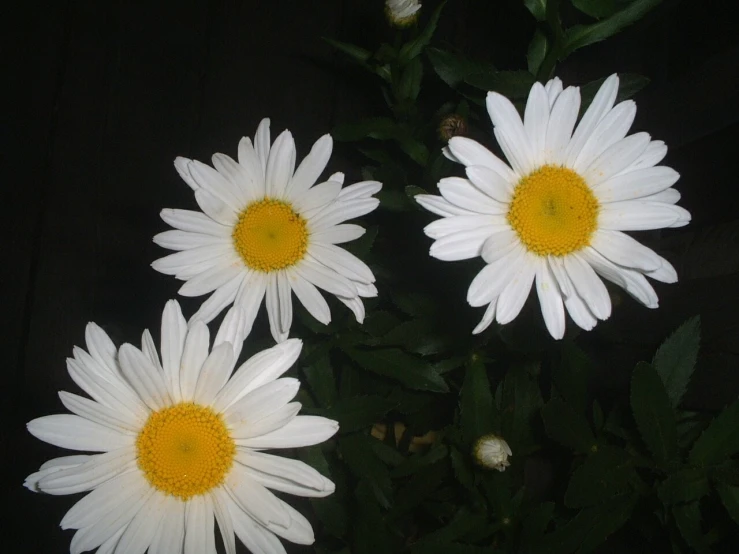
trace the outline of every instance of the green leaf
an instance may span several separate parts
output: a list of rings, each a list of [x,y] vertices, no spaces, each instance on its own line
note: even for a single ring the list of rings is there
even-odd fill
[[[609,17],[591,25],[577,25],[567,30],[563,57],[567,57],[576,50],[588,45],[599,42],[619,32],[626,27],[636,22],[659,4],[662,0],[635,0],[625,8]]]
[[[427,48],[426,53],[436,74],[447,84],[453,88],[464,82],[467,76],[476,73],[494,72],[496,69],[489,64],[470,60],[461,55],[437,48]]]
[[[382,190],[375,194],[375,196],[380,202],[380,208],[394,212],[406,212],[413,208],[414,206],[409,200],[407,196],[402,191],[389,189],[387,190]]]
[[[739,400],[737,400],[718,415],[705,430],[694,444],[689,455],[690,462],[705,465],[720,462],[739,451]]]
[[[476,491],[474,474],[469,464],[469,460],[458,450],[453,447],[450,451],[450,456],[454,472],[457,479],[468,491]]]
[[[528,47],[527,60],[527,64],[528,70],[532,75],[536,75],[549,49],[549,41],[546,35],[537,29]]]
[[[681,326],[662,344],[655,354],[652,364],[662,380],[673,407],[677,407],[685,393],[688,383],[695,368],[700,340],[700,316],[695,316]]]
[[[541,412],[547,435],[559,443],[581,453],[589,453],[596,443],[595,438],[585,417],[581,414],[575,413],[568,404],[557,398],[552,398],[544,407]]]
[[[386,311],[380,310],[376,310],[367,316],[363,324],[362,329],[375,337],[382,336],[393,328],[400,324],[400,320],[394,315]]]
[[[482,436],[492,432],[499,432],[500,420],[493,399],[485,366],[481,360],[476,359],[467,366],[464,380],[460,394],[460,422],[465,440],[469,445]]]
[[[389,118],[385,117],[377,117],[373,118],[367,118],[355,123],[347,123],[338,125],[333,129],[332,134],[333,138],[338,141],[348,142],[357,141],[366,138],[372,138],[380,140],[388,140],[396,138],[401,132],[396,122]]]
[[[342,247],[361,259],[366,259],[367,255],[371,249],[378,232],[378,226],[372,226],[367,228],[365,234],[353,241],[348,243],[342,244]]]
[[[523,553],[536,552],[545,532],[553,516],[555,505],[553,502],[544,502],[535,505],[522,521],[521,536],[520,546],[518,551]]]
[[[333,47],[347,55],[355,61],[364,64],[372,57],[371,51],[352,44],[325,37],[323,37],[323,40]]]
[[[400,291],[392,291],[391,296],[394,304],[405,313],[415,318],[427,316],[435,316],[438,310],[435,300],[428,295],[422,293],[414,292],[409,293]]]
[[[713,482],[725,485],[734,486],[739,486],[739,462],[728,461],[716,466],[711,467],[709,471],[711,479]]]
[[[631,386],[631,407],[638,428],[644,442],[652,454],[656,463],[664,468],[670,466],[676,459],[678,455],[676,422],[675,417],[671,404],[661,380],[652,366],[644,362],[640,362],[634,369]]]
[[[416,195],[421,194],[428,194],[428,191],[420,187],[413,185],[409,185],[404,188],[406,194],[408,198],[413,199]]]
[[[408,476],[417,472],[422,468],[436,463],[446,458],[449,454],[449,450],[447,446],[437,443],[426,453],[417,453],[405,459],[405,461],[394,469],[390,475],[394,478]]]
[[[547,0],[524,0],[524,4],[536,19],[538,21],[544,21],[546,17]]]
[[[558,393],[563,397],[576,413],[581,414],[585,412],[587,405],[587,387],[590,376],[593,372],[593,364],[586,354],[572,342],[563,342],[560,358],[553,368],[552,377]]]
[[[303,370],[307,382],[320,406],[329,406],[335,401],[337,394],[333,370],[328,353],[325,353],[310,364],[304,367]]]
[[[374,500],[374,492],[367,482],[361,482],[355,491],[355,495],[358,512],[352,523],[354,534],[353,548],[352,552],[358,554],[376,554],[380,552],[394,552],[391,536],[380,508]]]
[[[433,12],[428,24],[420,34],[414,39],[402,46],[399,56],[399,63],[403,66],[421,54],[430,41],[436,29],[445,2],[442,2]]]
[[[393,517],[397,517],[408,512],[420,504],[437,489],[447,475],[447,464],[442,461],[429,465],[425,466],[418,470],[406,484],[397,491],[395,504],[390,514]]]
[[[705,540],[703,532],[701,528],[701,515],[698,501],[687,504],[678,504],[672,507],[672,513],[680,533],[690,547],[700,554],[709,554],[712,552]]]
[[[348,518],[345,506],[342,505],[340,493],[323,498],[310,498],[311,504],[316,514],[329,533],[337,537],[342,537],[348,532]],[[335,477],[329,469],[329,465],[320,446],[313,446],[299,449],[299,456],[301,460],[320,472],[323,475],[327,477]]]
[[[474,513],[469,508],[462,506],[457,512],[448,524],[440,528],[425,535],[413,544],[412,552],[425,553],[427,547],[437,545],[446,545],[456,540],[461,538],[472,528],[485,522],[487,518],[485,514]]]
[[[469,85],[484,91],[495,91],[511,99],[522,99],[527,97],[535,81],[535,77],[527,71],[514,71],[478,72],[469,75],[464,81]]]
[[[636,475],[629,456],[624,450],[613,446],[603,445],[598,451],[588,456],[583,463],[573,473],[565,495],[565,503],[568,507],[575,508],[599,504],[615,496],[630,491],[629,483]]]
[[[397,97],[400,102],[406,100],[414,102],[417,98],[420,90],[423,73],[423,65],[420,58],[414,58],[402,71],[400,80],[397,89]]]
[[[370,487],[377,502],[386,508],[391,505],[393,496],[393,489],[388,469],[374,453],[372,442],[377,440],[366,435],[356,434],[339,438],[339,448],[342,458],[357,477],[366,481]]]
[[[393,329],[387,332],[385,336],[379,339],[376,343],[386,345],[397,345],[402,346],[405,350],[426,356],[426,355],[435,354],[447,350],[451,345],[449,336],[439,331],[437,327],[437,320],[429,318],[410,320],[402,323]]]
[[[622,527],[629,519],[633,511],[636,501],[635,497],[628,495],[621,495],[602,504],[585,508],[568,522],[544,537],[538,552],[550,554],[570,554],[576,552],[584,554],[592,551],[604,542],[607,537]]]
[[[582,12],[590,16],[598,19],[610,16],[622,9],[630,0],[571,0],[573,5]]]
[[[341,433],[346,433],[370,427],[384,417],[386,413],[395,407],[398,403],[376,395],[365,395],[340,400],[328,409],[324,411],[321,415],[338,421],[340,425],[339,429]]]
[[[532,424],[543,403],[538,383],[529,373],[525,365],[513,365],[504,379],[500,410],[502,418],[503,437],[510,444],[515,456],[524,455],[534,448],[534,442]]]
[[[449,389],[443,378],[433,370],[432,366],[396,348],[388,348],[364,350],[348,348],[346,352],[358,365],[364,369],[398,381],[412,389],[446,393]]]
[[[686,468],[669,475],[658,487],[658,495],[661,501],[666,505],[696,501],[709,493],[709,485],[705,469],[701,468]]]
[[[731,517],[739,525],[739,487],[734,487],[721,485],[716,488],[724,506]]]

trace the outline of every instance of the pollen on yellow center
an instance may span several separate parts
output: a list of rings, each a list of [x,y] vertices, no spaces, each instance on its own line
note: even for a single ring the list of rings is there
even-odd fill
[[[599,204],[593,193],[580,175],[568,168],[549,165],[545,165],[520,180],[516,186],[507,216],[508,221],[528,250],[540,256],[552,255],[561,256],[577,251],[589,245],[593,233],[596,229]]]
[[[137,438],[136,445],[138,466],[152,486],[163,492],[185,500],[204,493],[221,484],[232,466],[235,453],[235,445],[221,416],[208,407],[190,403],[180,403],[152,413]]]
[[[246,265],[250,268],[264,272],[270,272],[294,265],[304,257],[308,243],[308,234],[306,222],[288,203],[280,200],[266,198],[249,204],[242,212],[232,234],[234,245]]]

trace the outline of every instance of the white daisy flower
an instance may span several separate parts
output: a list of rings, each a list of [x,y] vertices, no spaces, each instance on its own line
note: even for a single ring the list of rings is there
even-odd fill
[[[209,352],[209,333],[206,324],[198,320],[188,326],[175,300],[165,306],[162,321],[161,361],[149,331],[144,331],[141,350],[127,343],[117,349],[104,331],[91,322],[86,329],[87,352],[78,347],[67,363],[70,376],[92,399],[60,391],[61,402],[74,414],[52,415],[30,421],[27,429],[39,439],[59,447],[100,454],[67,456],[50,460],[24,482],[27,489],[58,495],[91,491],[69,510],[60,523],[63,529],[77,529],[70,546],[71,554],[97,549],[97,554],[163,553],[172,554],[216,554],[214,522],[218,523],[227,554],[236,553],[234,533],[253,553],[277,553],[286,551],[277,537],[301,544],[311,544],[315,536],[306,518],[267,489],[308,497],[321,497],[333,493],[335,484],[302,462],[265,453],[267,449],[300,447],[324,442],[338,430],[337,422],[319,417],[297,415],[301,405],[291,401],[299,389],[299,380],[280,377],[298,357],[302,344],[295,338],[254,355],[231,375],[241,349],[245,329],[240,308],[229,310]]]
[[[421,7],[421,3],[417,0],[386,0],[386,15],[391,23],[399,27],[405,27],[410,25],[417,20]]]
[[[670,284],[678,279],[672,264],[622,232],[685,226],[690,220],[690,213],[675,205],[681,196],[672,186],[680,176],[670,167],[657,166],[667,152],[665,144],[642,132],[626,136],[636,114],[635,102],[628,100],[615,105],[619,78],[614,74],[604,82],[576,128],[581,96],[577,87],[563,88],[559,78],[532,87],[522,121],[512,103],[500,94],[488,92],[487,109],[494,125],[495,136],[509,162],[510,167],[477,142],[463,137],[452,137],[444,154],[466,167],[467,179],[452,177],[439,181],[441,196],[421,195],[414,197],[427,209],[445,218],[427,225],[424,232],[435,240],[429,252],[435,258],[450,261],[482,256],[487,264],[472,282],[466,297],[470,305],[488,307],[474,334],[486,329],[494,319],[503,325],[518,316],[534,282],[547,328],[553,337],[562,339],[565,329],[565,307],[576,324],[587,331],[611,315],[611,302],[606,288],[598,275],[624,288],[628,293],[649,308],[658,307],[657,295],[644,276]]]
[[[364,262],[336,245],[359,238],[365,231],[362,227],[342,222],[372,212],[380,202],[372,197],[382,186],[378,181],[363,181],[341,189],[345,175],[335,172],[327,181],[314,185],[326,166],[332,151],[331,135],[322,136],[296,170],[296,150],[292,135],[286,130],[270,145],[269,119],[263,119],[253,142],[245,136],[238,146],[238,162],[224,154],[216,153],[212,159],[215,169],[200,162],[178,157],[175,166],[181,177],[195,192],[195,197],[202,212],[165,208],[161,213],[162,219],[176,229],[155,235],[154,241],[161,246],[178,252],[157,260],[151,265],[158,271],[186,281],[178,292],[184,296],[197,296],[212,293],[193,317],[207,323],[232,302],[243,309],[248,335],[264,296],[272,335],[278,343],[287,339],[293,318],[292,291],[315,319],[325,324],[331,321],[330,308],[318,288],[331,293],[352,310],[360,324],[365,314],[361,298],[377,296],[373,273]]]

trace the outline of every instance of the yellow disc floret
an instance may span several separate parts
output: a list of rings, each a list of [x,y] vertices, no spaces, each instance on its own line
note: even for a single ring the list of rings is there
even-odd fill
[[[235,452],[235,444],[228,431],[222,417],[209,408],[192,403],[180,403],[152,413],[138,436],[136,443],[138,466],[152,486],[163,492],[185,500],[204,493],[221,484],[232,465]]]
[[[567,168],[549,165],[545,165],[520,180],[516,186],[507,216],[508,221],[524,245],[529,251],[541,256],[563,256],[581,249],[589,245],[593,233],[596,229],[599,204],[591,190],[582,178],[575,172]]]
[[[304,257],[308,243],[308,235],[306,222],[288,203],[278,200],[266,198],[249,204],[242,212],[232,234],[234,245],[246,265],[250,268],[264,272],[270,272],[294,265]]]

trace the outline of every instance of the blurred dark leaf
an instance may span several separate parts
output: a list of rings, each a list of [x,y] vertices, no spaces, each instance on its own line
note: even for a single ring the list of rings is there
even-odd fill
[[[450,456],[454,473],[458,481],[469,491],[476,491],[474,474],[470,466],[470,462],[469,458],[456,449],[452,448],[450,451]]]
[[[371,249],[378,232],[378,226],[371,226],[366,229],[365,234],[353,241],[348,243],[342,244],[342,247],[361,259],[366,259],[367,256]]]
[[[627,5],[632,0],[571,0],[573,5],[582,12],[590,16],[598,19],[610,16],[614,14]]]
[[[674,462],[678,455],[676,422],[674,413],[662,381],[652,366],[644,362],[640,362],[634,369],[631,386],[631,406],[634,419],[644,442],[652,454],[656,463],[664,468],[669,468]]]
[[[382,420],[386,413],[396,406],[396,402],[376,395],[366,395],[340,400],[322,413],[323,416],[339,421],[341,433],[349,433],[363,428],[368,429],[375,423]]]
[[[364,331],[375,337],[379,337],[382,336],[390,330],[400,324],[400,320],[394,315],[386,311],[380,310],[376,310],[368,315],[365,320],[362,327]]]
[[[489,64],[469,60],[460,54],[456,54],[439,48],[428,48],[426,52],[434,70],[439,77],[452,88],[456,88],[460,84],[465,81],[468,76],[475,73],[494,72],[495,68]]]
[[[437,315],[438,307],[434,299],[427,295],[422,293],[415,292],[391,291],[392,302],[402,311],[408,315],[415,318],[424,316],[433,317]]]
[[[527,370],[534,366],[520,365],[511,366],[504,380],[500,409],[503,429],[503,437],[511,446],[514,456],[524,455],[533,450],[535,442],[533,436],[532,424],[543,403],[541,396],[539,385]]]
[[[405,44],[401,49],[398,60],[401,65],[406,64],[421,54],[424,49],[429,43],[436,29],[445,2],[441,2],[432,14],[428,23],[422,32],[414,39]]]
[[[415,58],[403,69],[397,89],[398,100],[407,101],[415,102],[418,96],[420,90],[423,73],[423,65],[420,58]]]
[[[406,484],[397,490],[395,506],[390,513],[390,517],[398,517],[413,509],[423,502],[427,497],[434,493],[447,475],[447,465],[444,461],[440,461],[433,464],[424,466],[417,471]]]
[[[403,477],[411,475],[419,471],[420,469],[436,463],[446,458],[449,454],[449,450],[447,446],[437,443],[427,453],[417,453],[405,459],[404,463],[398,466],[390,473],[393,478]]]
[[[705,469],[701,468],[685,468],[672,474],[658,486],[658,495],[661,501],[667,505],[696,501],[709,493],[709,485]]]
[[[466,367],[464,380],[460,394],[460,422],[465,441],[470,445],[479,438],[491,432],[500,432],[500,418],[494,403],[485,365],[480,359],[476,359]]]
[[[307,382],[319,404],[324,407],[331,406],[335,400],[337,395],[334,374],[329,355],[326,352],[310,364],[304,367],[303,370]]]
[[[563,397],[576,413],[584,414],[587,404],[587,388],[589,379],[594,370],[592,362],[584,352],[573,343],[568,341],[563,343],[559,360],[554,366],[552,376],[557,392]]]
[[[536,19],[538,21],[544,21],[546,17],[546,12],[547,0],[524,0],[524,4]]]
[[[549,41],[545,34],[537,29],[528,47],[527,60],[527,67],[530,74],[536,75],[549,49]]]
[[[353,60],[362,64],[366,63],[372,56],[372,53],[368,50],[352,44],[324,37],[322,39],[335,48],[348,56]]]
[[[519,552],[526,553],[538,551],[541,542],[554,513],[555,505],[553,502],[543,502],[535,505],[522,521]]]
[[[535,81],[535,77],[527,71],[514,71],[478,72],[469,75],[465,80],[467,84],[483,91],[494,91],[513,100],[527,98],[530,90]]]
[[[707,227],[697,232],[686,232],[665,242],[665,246],[677,254],[677,260],[676,267],[681,279],[695,279],[724,276],[739,272],[739,220]]]
[[[356,434],[339,438],[339,448],[342,458],[354,474],[360,479],[366,481],[378,503],[387,509],[392,504],[393,494],[393,489],[388,469],[376,455],[373,450],[372,443],[375,439],[363,434]]]
[[[720,462],[739,451],[739,400],[737,400],[718,415],[704,431],[694,444],[689,455],[690,461],[697,464],[706,465]]]
[[[660,347],[655,354],[652,364],[662,380],[673,408],[678,406],[686,390],[695,367],[700,343],[700,318],[696,316],[683,323]]]
[[[353,523],[354,537],[352,552],[358,554],[373,554],[389,552],[393,551],[391,536],[382,513],[373,496],[373,491],[367,482],[360,482],[355,492],[358,511],[356,519]]]
[[[447,392],[449,388],[443,378],[433,370],[431,366],[419,359],[396,348],[389,348],[362,350],[347,347],[346,352],[357,364],[364,369],[398,381],[411,389],[426,390],[436,392]]]
[[[681,535],[688,545],[700,554],[710,554],[712,551],[705,540],[701,527],[701,514],[698,501],[687,504],[679,504],[672,507],[672,513]]]
[[[416,319],[407,321],[390,330],[382,337],[377,340],[377,344],[388,345],[398,345],[411,352],[423,355],[437,354],[446,350],[451,346],[451,339],[447,333],[443,333],[438,327],[437,320],[430,318],[426,319]]]
[[[426,548],[430,546],[436,546],[449,545],[454,541],[464,537],[465,534],[472,528],[485,522],[486,518],[486,514],[475,513],[463,506],[457,512],[448,524],[440,528],[425,535],[414,544],[411,552],[422,554],[426,552]]]
[[[583,47],[603,40],[619,32],[626,27],[636,22],[659,4],[662,0],[635,0],[627,7],[611,16],[591,25],[577,25],[567,30],[563,57],[567,57],[576,50]]]
[[[588,456],[583,463],[573,473],[565,495],[565,503],[568,507],[575,508],[589,506],[604,502],[615,496],[629,491],[629,483],[636,475],[631,463],[629,455],[623,450],[614,446],[602,445],[598,451]]]
[[[722,502],[727,511],[735,523],[739,524],[739,487],[735,486],[734,487],[723,485],[716,487]]]
[[[559,443],[581,453],[589,453],[596,442],[589,425],[583,414],[576,413],[568,404],[557,398],[553,398],[543,407],[541,413],[548,436]]]

